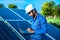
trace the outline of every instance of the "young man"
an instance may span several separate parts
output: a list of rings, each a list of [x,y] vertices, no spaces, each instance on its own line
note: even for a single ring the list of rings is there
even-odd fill
[[[46,18],[41,15],[37,13],[36,9],[33,6],[32,4],[30,4],[26,6],[25,10],[26,10],[26,13],[29,14],[29,16],[33,17],[33,20],[32,20],[32,25],[31,25],[31,28],[27,28],[27,30],[28,32],[35,33],[31,35],[31,38],[32,40],[42,40],[43,39],[43,36],[46,32],[47,31],[47,28],[46,27],[47,27],[47,21],[46,21]],[[31,29],[31,28],[33,28]]]

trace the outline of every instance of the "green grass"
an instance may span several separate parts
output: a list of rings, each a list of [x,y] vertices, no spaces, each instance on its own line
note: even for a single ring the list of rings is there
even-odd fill
[[[60,17],[55,18],[57,19],[51,18],[47,18],[47,22],[55,26],[60,29]]]

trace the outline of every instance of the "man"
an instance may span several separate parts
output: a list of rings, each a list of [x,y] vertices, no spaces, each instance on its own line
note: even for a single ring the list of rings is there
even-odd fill
[[[43,39],[43,36],[46,33],[47,29],[46,26],[47,26],[46,18],[41,15],[37,13],[36,9],[33,6],[32,4],[30,4],[26,6],[25,10],[26,10],[26,13],[29,14],[29,16],[33,17],[33,20],[32,20],[32,25],[31,25],[31,28],[27,28],[27,30],[28,32],[35,33],[31,35],[31,38],[32,40],[42,40]],[[33,28],[31,29],[31,28]]]

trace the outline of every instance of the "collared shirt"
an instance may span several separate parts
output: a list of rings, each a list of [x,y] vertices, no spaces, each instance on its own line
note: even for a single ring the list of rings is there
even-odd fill
[[[46,29],[47,25],[46,18],[39,14],[37,14],[35,19],[32,20],[32,24],[31,27],[34,31],[35,34],[44,34],[46,32],[47,28]]]

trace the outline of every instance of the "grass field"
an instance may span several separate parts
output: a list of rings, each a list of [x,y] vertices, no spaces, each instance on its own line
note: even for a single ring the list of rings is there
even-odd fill
[[[55,26],[60,29],[60,17],[56,17],[58,18],[53,19],[55,18],[47,18],[47,22]]]

